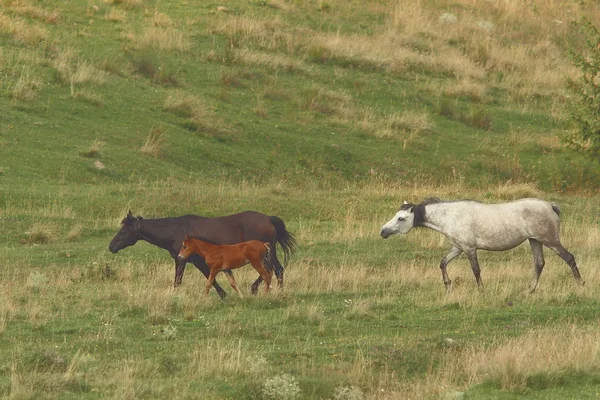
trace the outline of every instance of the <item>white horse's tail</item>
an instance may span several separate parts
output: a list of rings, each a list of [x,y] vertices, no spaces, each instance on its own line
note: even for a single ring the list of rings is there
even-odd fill
[[[552,208],[555,213],[559,216],[561,211],[558,205],[554,203],[551,203]]]

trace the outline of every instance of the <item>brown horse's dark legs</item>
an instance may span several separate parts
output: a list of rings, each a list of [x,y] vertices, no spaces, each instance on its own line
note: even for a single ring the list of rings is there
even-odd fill
[[[176,258],[175,259],[175,274],[174,287],[176,288],[181,285],[185,269],[185,266],[187,261],[181,261]]]
[[[574,255],[569,252],[560,244],[553,246],[549,246],[552,250],[556,252],[569,266],[572,270],[573,275],[578,284],[584,285],[584,281],[582,279],[575,260]]]
[[[543,270],[545,263],[543,252],[543,248],[542,244],[538,241],[534,239],[529,239],[529,241],[534,259],[534,274],[532,282],[530,288],[531,293],[535,292],[537,286],[539,281],[540,276]]]
[[[270,288],[271,282],[272,271],[268,271],[261,262],[255,262],[251,264],[265,282],[265,293],[269,293],[268,292]]]
[[[480,275],[480,269],[477,256],[476,250],[473,250],[466,252],[468,258],[479,289],[483,289],[483,284]]]
[[[447,264],[453,259],[462,253],[462,250],[457,247],[453,246],[449,253],[443,258],[440,264],[440,267],[444,284],[447,291],[451,291],[451,281],[448,276],[447,271]]]
[[[272,255],[271,257],[274,273],[277,278],[278,287],[283,289],[284,279],[284,268],[277,258],[276,253],[273,244],[271,248]],[[259,287],[263,280],[260,276],[251,286],[251,294],[257,294]]]

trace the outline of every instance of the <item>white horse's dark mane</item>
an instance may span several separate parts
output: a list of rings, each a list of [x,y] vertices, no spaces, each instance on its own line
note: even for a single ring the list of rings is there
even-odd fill
[[[401,205],[401,210],[409,210],[411,209],[415,216],[413,226],[418,227],[425,227],[424,223],[426,222],[427,218],[425,211],[425,206],[433,204],[447,203],[468,202],[479,202],[475,200],[445,200],[435,197],[428,197],[418,204],[409,203]]]

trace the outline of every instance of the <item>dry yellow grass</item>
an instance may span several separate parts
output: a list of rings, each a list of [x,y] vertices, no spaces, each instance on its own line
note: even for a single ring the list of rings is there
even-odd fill
[[[58,229],[57,225],[51,222],[37,222],[32,225],[28,233],[26,231],[27,237],[24,241],[25,244],[39,244],[48,243],[52,242],[56,240],[58,236]]]
[[[34,75],[30,68],[23,66],[20,76],[15,85],[10,92],[11,96],[14,100],[21,101],[31,101],[35,99],[38,93],[42,86],[41,81],[36,77]]]
[[[152,49],[161,52],[184,52],[191,46],[185,34],[181,31],[172,27],[153,26],[145,28],[140,34],[128,34],[127,36],[130,40],[135,48],[140,49]]]
[[[162,130],[154,128],[147,138],[146,140],[140,149],[142,153],[149,155],[153,157],[158,157],[162,148],[164,144],[164,139]]]
[[[0,11],[0,33],[4,33],[12,36],[17,40],[27,45],[31,45],[32,46],[37,45],[49,38],[49,32],[43,26],[26,24],[26,22],[21,19],[15,17],[11,17],[5,14]]]
[[[115,22],[124,22],[126,19],[126,13],[124,10],[112,7],[108,9],[107,10],[104,17],[106,21]]]
[[[162,13],[157,10],[155,10],[153,15],[152,18],[152,24],[157,27],[162,27],[164,28],[173,26],[173,20],[166,14]]]

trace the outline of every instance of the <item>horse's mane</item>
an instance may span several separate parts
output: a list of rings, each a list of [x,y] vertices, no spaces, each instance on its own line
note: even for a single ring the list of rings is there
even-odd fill
[[[214,245],[221,245],[221,243],[218,243],[211,240],[207,239],[203,237],[196,236],[192,236],[188,235],[188,238],[198,240]]]
[[[139,216],[138,217],[130,216],[126,216],[121,222],[121,224],[125,224],[126,222],[130,222],[138,220],[143,220],[143,217]]]
[[[423,227],[426,221],[427,217],[425,211],[425,206],[433,204],[463,202],[465,201],[478,202],[474,200],[445,200],[435,197],[426,198],[418,204],[409,203],[401,205],[401,210],[408,210],[412,209],[414,214],[414,221],[413,225],[416,227]]]

